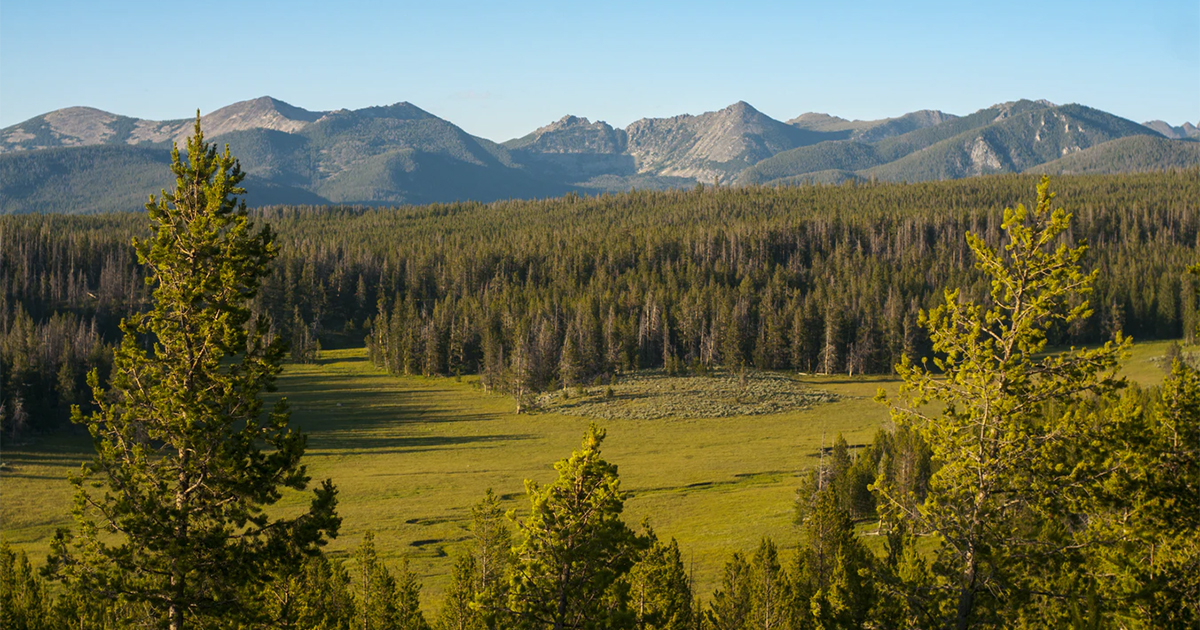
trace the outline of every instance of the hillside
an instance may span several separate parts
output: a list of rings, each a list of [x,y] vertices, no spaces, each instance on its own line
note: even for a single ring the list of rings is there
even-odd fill
[[[738,181],[745,184],[767,183],[792,183],[814,179],[803,175],[830,170],[835,181],[847,173],[861,171],[893,162],[961,134],[967,134],[1023,112],[1049,107],[1047,102],[1018,101],[986,108],[963,118],[934,111],[915,112],[906,116],[880,121],[850,121],[822,114],[806,114],[792,120],[790,124],[842,135],[846,139],[841,142],[827,142],[780,153],[744,171]],[[903,129],[910,129],[896,135],[886,135]],[[943,177],[924,177],[928,179],[943,179]],[[830,174],[826,174],[822,179],[829,180]]]
[[[193,119],[156,121],[125,117],[89,107],[71,107],[47,113],[0,131],[0,153],[42,149],[99,145],[131,145],[170,148],[171,141],[182,145],[193,129]],[[251,129],[269,129],[292,133],[323,117],[324,112],[311,112],[265,96],[256,99],[235,103],[202,116],[201,121],[206,134],[210,137]]]
[[[1056,160],[1031,167],[1026,171],[1053,175],[1068,174],[1104,174],[1144,172],[1171,169],[1194,168],[1200,165],[1200,142],[1169,139],[1151,136],[1130,136],[1099,144]]]
[[[78,214],[140,210],[150,195],[172,187],[175,181],[169,169],[170,152],[164,149],[114,145],[95,145],[85,147],[50,149],[0,154],[0,208],[4,214],[64,212]],[[274,182],[251,174],[245,182],[247,203],[256,206],[287,204],[309,205],[328,204],[330,200],[303,189]]]
[[[878,166],[867,169],[859,174],[890,181],[917,181],[951,179],[1001,172],[1019,172],[1032,167],[1116,138],[1138,135],[1154,135],[1153,131],[1134,122],[1094,109],[1078,105],[1069,105],[1039,108],[1026,105],[1012,108],[989,124],[968,130]],[[881,154],[913,146],[907,139],[912,133],[876,145]],[[928,137],[941,126],[913,132]],[[948,124],[954,125],[965,118]]]
[[[34,212],[53,212],[84,213],[137,210],[149,196],[173,185],[173,176],[169,170],[170,154],[166,149],[100,145],[75,148],[60,148],[0,154],[0,206],[5,214],[18,214]]]
[[[408,103],[400,103],[391,106],[332,112],[298,133],[307,143],[288,152],[271,154],[274,159],[297,167],[288,176],[311,176],[310,189],[335,202],[354,203],[424,203],[465,199],[484,201],[506,198],[562,194],[567,189],[535,179],[519,165],[505,148],[490,141],[472,136],[456,126]]]
[[[1186,122],[1182,125],[1178,127],[1173,126],[1161,120],[1155,120],[1144,123],[1145,126],[1153,130],[1170,139],[1200,139],[1200,129],[1189,122]]]
[[[252,179],[250,204],[300,203],[411,204],[470,199],[485,201],[514,197],[547,196],[565,193],[567,188],[535,178],[500,145],[470,135],[452,124],[408,103],[352,111],[312,112],[266,97],[225,107],[201,118],[206,137],[220,146],[227,143]],[[5,190],[2,209],[7,213],[39,211],[93,212],[137,208],[147,197],[169,183],[166,148],[172,140],[182,144],[193,125],[188,121],[157,123],[117,117],[98,110],[61,110],[2,131],[5,139],[19,138],[28,129],[38,130],[33,139],[20,142],[21,147],[71,143],[84,145],[38,150],[11,150],[1,156],[0,182]],[[151,138],[142,132],[157,129]]]
[[[523,137],[502,143],[507,149],[520,149],[545,153],[574,154],[588,153],[595,154],[609,154],[624,153],[627,145],[627,134],[622,130],[615,129],[604,121],[591,122],[587,119],[568,115]]]
[[[792,126],[822,132],[841,132],[843,137],[830,139],[852,139],[864,142],[874,142],[943,123],[959,117],[936,110],[919,110],[898,117],[867,121],[857,120],[852,121],[822,113],[807,113],[788,121]]]
[[[641,119],[630,124],[626,130],[628,137],[628,151],[636,160],[638,172],[689,178],[708,183],[717,177],[725,179],[758,162],[783,151],[833,138],[830,133],[802,129],[770,118],[742,101],[720,110],[696,116],[685,115],[661,119]]]
[[[962,117],[935,110],[923,110],[877,120],[849,120],[828,114],[806,113],[783,123],[742,102],[701,114],[636,120],[623,128],[570,115],[501,144],[469,134],[456,125],[408,102],[356,110],[308,111],[268,96],[222,107],[201,117],[207,139],[229,145],[253,183],[249,204],[291,203],[389,205],[556,196],[571,191],[592,194],[630,190],[685,188],[715,181],[745,185],[878,179],[905,181],[958,178],[998,172],[1020,172],[1119,138],[1136,136],[1184,138],[1199,133],[1190,123],[1176,128],[1158,120],[1141,125],[1085,106],[1023,100],[995,105]],[[193,120],[144,121],[83,106],[54,111],[0,130],[0,212],[91,212],[134,208],[167,180],[158,170],[172,142],[182,143],[193,128]],[[1172,167],[1190,155],[1186,149],[1165,149],[1154,143],[1120,145],[1122,154],[1100,159],[1112,168],[1140,170]]]
[[[1017,172],[1120,137],[1155,134],[1151,129],[1101,111],[1077,105],[1054,106],[1043,101],[1019,101],[988,108],[962,118],[953,117],[872,143],[866,140],[871,132],[881,126],[855,128],[850,134],[859,139],[826,142],[782,152],[763,160],[742,172],[737,181],[744,184],[786,183],[805,180],[799,176],[824,171],[839,173],[856,172],[858,177],[903,181],[951,179],[1001,172]],[[806,115],[797,122],[824,129],[836,129],[846,125],[824,117]],[[933,112],[917,121],[934,122]],[[1153,162],[1155,158],[1147,154],[1142,161]]]
[[[864,142],[848,141],[830,141],[786,151],[766,159],[743,171],[735,182],[741,184],[763,184],[786,178],[828,170],[847,171],[856,171],[878,165],[882,162],[873,146]]]
[[[582,185],[590,180],[600,178],[610,183],[603,188],[621,190],[630,188],[628,181],[637,174],[634,158],[627,153],[628,138],[624,130],[615,129],[604,121],[591,122],[586,118],[565,116],[559,120],[542,127],[523,137],[504,142],[502,146],[509,149],[515,159],[543,178]]]

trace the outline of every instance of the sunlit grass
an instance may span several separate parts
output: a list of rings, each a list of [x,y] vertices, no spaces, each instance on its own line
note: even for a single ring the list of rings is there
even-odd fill
[[[406,554],[424,581],[427,607],[440,600],[453,560],[466,536],[470,507],[492,487],[519,518],[528,505],[522,485],[527,478],[546,483],[554,478],[553,463],[576,448],[590,418],[545,411],[517,416],[512,398],[483,392],[475,378],[394,378],[370,367],[361,349],[326,351],[316,365],[289,365],[278,383],[292,406],[293,426],[309,434],[306,462],[313,479],[332,478],[338,487],[342,532],[327,548],[335,556],[348,557],[367,529],[374,530],[381,555],[393,561]],[[611,419],[598,421],[608,432],[604,456],[619,466],[623,486],[630,494],[625,517],[633,526],[647,518],[661,536],[676,537],[697,580],[698,592],[706,596],[718,582],[721,568],[731,551],[752,549],[764,535],[792,548],[798,537],[791,523],[793,494],[800,474],[815,463],[819,449],[842,433],[852,445],[866,443],[887,419],[886,410],[872,400],[879,386],[894,392],[897,382],[889,377],[799,377],[800,385],[835,394],[837,400],[783,413],[719,418]],[[91,454],[85,437],[59,437],[21,445],[5,444],[0,485],[0,529],[6,539],[41,565],[56,527],[70,524],[71,491],[65,477]],[[1152,358],[1162,355],[1168,342],[1137,344],[1124,370],[1130,378],[1147,386],[1161,382],[1164,372]],[[291,494],[279,506],[282,512],[300,510],[307,497]]]

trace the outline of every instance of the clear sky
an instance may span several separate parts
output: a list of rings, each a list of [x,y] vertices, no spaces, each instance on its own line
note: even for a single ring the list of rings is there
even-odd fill
[[[174,119],[266,94],[310,110],[350,109],[408,101],[473,133],[497,141],[519,136],[570,113],[623,126],[638,118],[707,112],[741,100],[782,121],[811,110],[866,120],[929,108],[963,115],[998,102],[1024,98],[1081,103],[1139,121],[1161,118],[1175,125],[1200,120],[1200,4],[1197,0],[928,2],[881,1],[816,3],[745,0],[738,2],[607,2],[495,0],[401,2],[212,0],[196,3],[131,0],[1,0],[0,5],[0,128],[66,106],[85,105],[139,118]]]

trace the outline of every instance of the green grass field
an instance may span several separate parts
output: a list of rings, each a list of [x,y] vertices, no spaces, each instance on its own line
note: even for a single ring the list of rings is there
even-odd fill
[[[427,609],[440,600],[455,554],[466,537],[470,509],[490,486],[519,517],[528,507],[523,485],[526,478],[545,483],[554,479],[552,464],[578,446],[589,418],[550,412],[515,415],[512,398],[483,392],[472,378],[398,378],[371,368],[362,349],[325,351],[316,365],[289,365],[278,383],[292,405],[294,426],[310,434],[306,462],[314,479],[332,478],[339,489],[342,532],[327,548],[336,557],[348,557],[367,529],[376,531],[376,543],[385,559],[407,555],[424,582]],[[829,445],[840,431],[852,445],[869,441],[888,413],[871,399],[880,385],[893,391],[897,381],[882,377],[802,377],[800,381],[837,395],[837,400],[783,413],[706,419],[601,420],[608,432],[604,456],[619,466],[623,487],[630,492],[625,519],[633,526],[647,518],[662,537],[676,536],[697,580],[698,594],[707,596],[718,581],[721,568],[731,551],[752,549],[764,535],[793,548],[797,537],[791,522],[792,498],[800,474],[815,463],[820,445]],[[4,447],[0,480],[0,532],[15,548],[24,550],[41,565],[55,528],[70,524],[71,489],[65,476],[90,456],[90,442],[76,435]],[[1131,379],[1148,386],[1161,382],[1164,372],[1152,359],[1163,354],[1166,341],[1137,345],[1124,370]],[[308,498],[298,495],[286,497],[279,510],[298,510]]]

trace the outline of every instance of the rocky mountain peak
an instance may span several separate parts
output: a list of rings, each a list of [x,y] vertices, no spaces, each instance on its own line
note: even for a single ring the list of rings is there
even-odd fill
[[[200,117],[206,136],[213,137],[224,133],[259,128],[270,129],[287,133],[295,133],[323,116],[326,112],[313,112],[299,108],[269,96],[265,96],[235,103]],[[173,140],[180,143],[191,133],[191,126],[185,124]]]
[[[523,149],[544,153],[577,153],[606,154],[621,153],[625,150],[626,142],[625,132],[615,129],[604,121],[591,122],[588,118],[567,115],[560,119],[540,128],[526,136],[503,143],[510,149]]]
[[[1161,120],[1148,121],[1142,124],[1168,138],[1175,139],[1200,138],[1200,130],[1190,122],[1184,122],[1181,126],[1177,127],[1173,126],[1166,122]]]
[[[565,115],[559,120],[549,126],[550,127],[556,127],[563,128],[578,125],[588,126],[591,122],[585,117],[577,117],[573,115]]]
[[[992,109],[997,111],[994,122],[1000,121],[1015,115],[1032,110],[1059,107],[1046,99],[1033,100],[1021,99],[1019,100],[1006,102],[995,105]]]
[[[573,129],[590,129],[603,132],[614,129],[604,121],[591,122],[588,118],[571,115],[567,115],[556,121],[538,129],[533,133],[545,133]]]
[[[808,112],[786,122],[802,128],[818,129],[837,124],[850,122],[849,120],[836,116],[824,113]]]
[[[742,100],[739,100],[720,111],[722,112],[742,116],[761,115],[760,112],[748,103]]]
[[[764,115],[743,100],[722,109],[694,116],[688,115],[657,119],[642,119],[631,123],[627,129],[630,153],[636,158],[639,172],[709,181],[716,177],[727,177],[762,159],[804,143],[803,131]]]
[[[351,111],[345,113],[363,118],[384,118],[400,120],[421,120],[438,118],[432,114],[406,101],[402,101],[390,105],[369,107]]]

